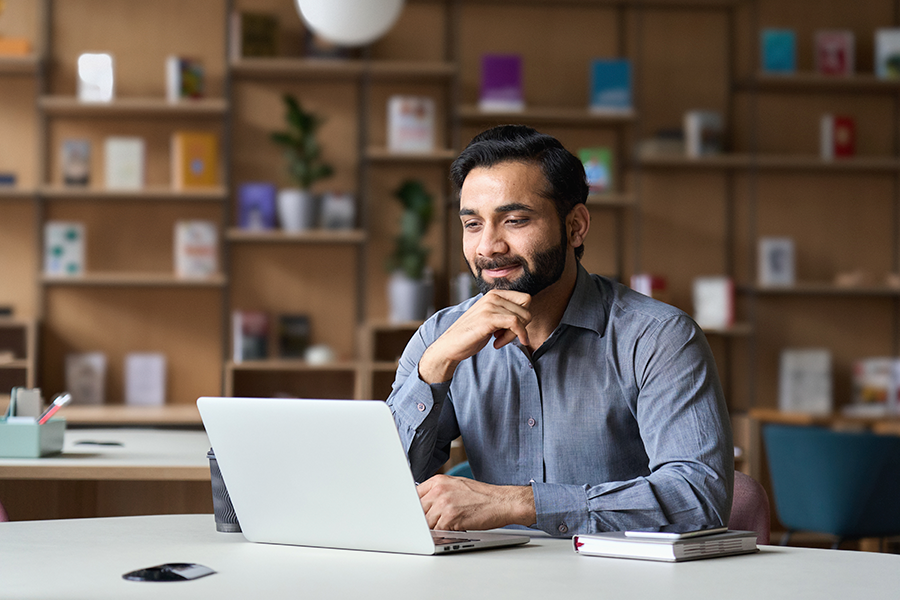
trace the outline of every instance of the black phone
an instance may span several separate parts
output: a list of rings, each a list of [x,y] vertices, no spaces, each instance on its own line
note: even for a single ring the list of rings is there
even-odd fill
[[[146,568],[140,569],[124,574],[122,577],[127,580],[134,581],[156,581],[160,582],[169,581],[182,581],[191,580],[216,573],[215,571],[208,567],[202,565],[191,563],[168,563]]]

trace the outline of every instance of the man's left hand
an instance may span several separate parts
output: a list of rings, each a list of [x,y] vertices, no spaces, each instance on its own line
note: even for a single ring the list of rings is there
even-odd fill
[[[418,485],[417,490],[430,528],[441,530],[481,530],[502,527],[512,524],[533,525],[536,520],[533,492],[531,486],[500,486],[483,483],[471,479],[437,475]]]

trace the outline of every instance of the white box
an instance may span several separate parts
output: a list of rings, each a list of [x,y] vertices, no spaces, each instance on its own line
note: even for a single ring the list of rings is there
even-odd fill
[[[77,61],[78,88],[78,100],[85,102],[111,102],[114,96],[114,65],[112,55],[105,53],[85,53],[80,55]]]
[[[726,329],[734,324],[734,286],[731,278],[724,276],[707,276],[695,278],[693,285],[694,319],[701,328],[716,329]]]
[[[72,396],[72,404],[103,404],[105,400],[105,386],[107,366],[106,355],[100,352],[90,352],[86,353],[71,353],[66,356],[66,389]]]

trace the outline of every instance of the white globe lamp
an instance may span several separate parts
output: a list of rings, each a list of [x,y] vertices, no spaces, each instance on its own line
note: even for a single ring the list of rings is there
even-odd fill
[[[404,0],[295,0],[301,17],[311,30],[326,40],[339,45],[353,47],[366,45],[376,40],[387,32],[394,24],[402,11]]]

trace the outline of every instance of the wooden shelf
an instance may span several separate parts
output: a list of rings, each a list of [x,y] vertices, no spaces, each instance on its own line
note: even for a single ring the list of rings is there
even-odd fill
[[[66,419],[68,424],[86,425],[119,426],[200,426],[202,422],[196,404],[186,404],[155,406],[102,405],[95,406],[77,405],[70,405],[63,408],[59,414]]]
[[[33,189],[28,189],[11,186],[0,186],[0,201],[5,200],[23,200],[32,199],[36,196],[37,191]]]
[[[809,282],[810,283],[799,283],[792,286],[765,286],[753,285],[740,287],[738,291],[753,293],[759,295],[782,296],[845,296],[850,297],[857,296],[890,297],[900,296],[900,288],[887,286],[839,286],[834,284]]]
[[[895,173],[900,171],[900,159],[889,157],[858,157],[830,160],[824,160],[816,156],[790,155],[775,155],[723,154],[694,158],[678,155],[650,157],[641,157],[636,160],[637,166],[648,169],[745,170],[749,169],[794,171],[875,172]]]
[[[462,121],[470,124],[520,122],[532,124],[551,125],[600,125],[615,126],[628,124],[636,120],[636,115],[634,111],[605,113],[592,112],[586,108],[572,108],[526,107],[524,111],[512,112],[503,112],[483,111],[474,105],[460,106],[459,115]]]
[[[108,273],[90,273],[79,276],[60,276],[42,275],[41,280],[43,284],[50,286],[91,287],[163,287],[201,288],[205,287],[216,288],[226,285],[225,276],[219,275],[205,279],[195,279],[181,278],[169,273],[144,273],[110,272]]]
[[[737,87],[743,90],[756,90],[768,92],[789,92],[812,93],[830,92],[841,93],[875,93],[896,94],[900,89],[900,79],[883,79],[871,74],[857,74],[849,76],[832,76],[811,72],[799,72],[794,74],[780,75],[775,74],[759,73],[752,79],[740,82]]]
[[[38,189],[38,194],[45,199],[58,200],[142,201],[209,202],[222,202],[228,198],[228,190],[223,186],[205,189],[179,190],[163,187],[150,187],[139,190],[113,190],[98,188],[67,186],[45,186]]]
[[[0,57],[0,75],[37,75],[41,61],[39,57],[35,55],[28,55],[26,56],[6,56]]]
[[[625,208],[633,207],[636,204],[634,195],[629,193],[613,192],[608,193],[596,194],[589,194],[587,201],[587,206],[592,207]]]
[[[300,359],[269,359],[265,360],[250,360],[237,363],[233,361],[227,361],[226,368],[233,371],[267,371],[290,372],[356,372],[361,364],[357,361],[336,361],[320,364],[312,364]]]
[[[317,229],[300,232],[290,232],[282,230],[265,230],[261,231],[230,228],[226,234],[226,239],[231,242],[238,243],[288,243],[311,244],[360,244],[365,242],[367,237],[365,232],[361,230],[339,230]]]
[[[264,79],[303,78],[325,80],[341,80],[352,81],[369,75],[375,80],[400,80],[445,79],[454,76],[457,70],[453,63],[417,61],[365,61],[354,59],[319,59],[275,57],[273,58],[245,58],[231,62],[231,70],[235,76],[247,79]]]
[[[52,116],[89,117],[196,117],[224,117],[228,107],[227,100],[220,98],[210,98],[176,102],[170,102],[163,98],[117,98],[110,102],[83,102],[72,96],[43,96],[38,101],[39,107]]]
[[[731,326],[726,328],[711,328],[703,327],[703,332],[707,335],[726,337],[742,337],[750,335],[752,332],[752,326],[748,323],[736,323]]]
[[[5,361],[0,360],[0,370],[18,370],[25,369],[29,368],[30,364],[28,360],[22,359],[13,359],[15,360]]]
[[[458,155],[457,151],[449,149],[435,150],[428,152],[400,152],[392,151],[387,148],[375,147],[367,149],[366,157],[373,162],[402,163],[432,163],[441,164],[452,162]]]

